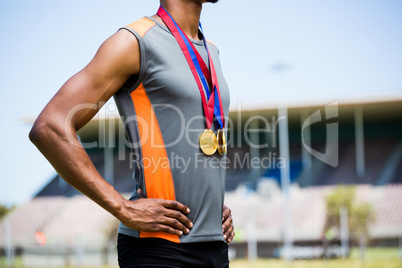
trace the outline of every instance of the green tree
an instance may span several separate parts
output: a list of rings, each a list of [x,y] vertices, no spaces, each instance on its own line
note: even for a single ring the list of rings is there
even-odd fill
[[[354,186],[348,186],[340,185],[335,188],[330,194],[325,197],[326,201],[326,220],[325,231],[329,231],[332,227],[339,231],[340,225],[340,207],[344,207],[348,210],[349,214],[352,210],[353,205],[355,198],[356,192]]]
[[[12,207],[10,207],[3,205],[0,204],[0,220],[14,208]]]
[[[356,202],[356,190],[355,186],[339,185],[329,194],[325,197],[326,201],[326,209],[327,211],[326,216],[325,231],[326,237],[339,238],[340,220],[340,209],[343,207],[347,209],[348,213],[348,220],[350,239],[355,242],[359,241],[361,243],[366,241],[369,236],[368,230],[369,224],[375,221],[374,211],[371,205],[367,202],[361,203]],[[331,236],[327,235],[328,234],[334,233],[334,229],[336,234]]]

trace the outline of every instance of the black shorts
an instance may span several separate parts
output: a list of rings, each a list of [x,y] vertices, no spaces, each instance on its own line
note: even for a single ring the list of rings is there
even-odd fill
[[[188,267],[195,268],[199,267],[212,268],[225,268],[229,267],[228,252],[228,245],[224,242],[219,241],[191,243],[175,243],[164,239],[156,238],[136,238],[119,233],[117,245],[119,266],[122,268],[143,267],[160,267],[173,268]]]

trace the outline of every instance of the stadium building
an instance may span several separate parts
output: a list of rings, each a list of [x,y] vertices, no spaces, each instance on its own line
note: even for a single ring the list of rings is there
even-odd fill
[[[287,235],[293,244],[300,247],[322,247],[326,216],[325,197],[338,184],[356,185],[357,200],[370,203],[375,212],[376,221],[369,226],[370,245],[396,246],[402,235],[402,97],[391,98],[296,105],[290,105],[286,108],[270,107],[238,107],[230,111],[228,129],[228,159],[226,187],[226,204],[232,209],[237,235],[230,247],[232,257],[243,257],[252,254],[262,257],[278,257]],[[88,265],[110,263],[116,263],[115,243],[118,222],[105,211],[65,182],[56,174],[35,196],[31,201],[12,211],[0,223],[0,252],[10,255],[22,254],[25,264],[36,266],[76,264]],[[106,114],[94,119],[79,132],[79,137],[101,175],[126,197],[133,192],[135,186],[132,177],[132,157],[125,143],[126,137],[119,116]],[[322,257],[323,251],[317,250],[299,257]],[[284,198],[284,178],[292,184],[286,190],[289,198]],[[284,222],[284,210],[289,210],[289,222]],[[339,243],[339,238],[334,238],[334,244]]]

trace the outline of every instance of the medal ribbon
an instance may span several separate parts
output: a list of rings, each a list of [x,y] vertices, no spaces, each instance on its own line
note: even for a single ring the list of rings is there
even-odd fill
[[[219,98],[215,98],[214,105],[215,110],[214,108],[215,117],[219,125],[220,126],[217,127],[221,129],[225,127],[225,120],[223,112],[221,99],[219,85],[217,78],[216,71],[211,57],[207,46],[206,39],[204,35],[202,27],[201,22],[199,22],[199,26],[202,34],[203,35],[204,45],[206,49],[208,56],[212,77],[212,83],[213,89],[216,94]],[[205,64],[202,59],[198,52],[194,47],[190,41],[190,43],[194,50],[197,55],[197,58],[200,60]],[[207,71],[209,70],[205,67]]]
[[[184,33],[167,11],[161,6],[157,13],[166,24],[178,43],[189,65],[193,75],[197,83],[200,93],[207,125],[207,129],[211,129],[214,113],[220,128],[223,128],[225,123],[220,95],[219,86],[217,80],[216,72],[210,55],[206,43],[204,35],[203,36],[205,46],[210,64],[211,74],[202,58],[188,37]],[[208,84],[212,84],[212,93],[209,92]],[[204,88],[208,99],[208,103],[204,94]],[[200,22],[201,32],[203,34],[201,23]],[[200,82],[201,79],[202,85]]]

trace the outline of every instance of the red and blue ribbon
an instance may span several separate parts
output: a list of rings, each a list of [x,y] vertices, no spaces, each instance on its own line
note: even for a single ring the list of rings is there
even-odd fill
[[[157,14],[165,23],[177,41],[187,61],[199,88],[201,96],[205,116],[208,130],[211,128],[214,114],[219,128],[225,128],[225,123],[220,94],[219,85],[217,80],[216,71],[207,46],[205,37],[202,28],[201,23],[199,23],[200,29],[203,36],[204,45],[207,52],[210,65],[210,69],[208,70],[207,66],[190,40],[166,10],[161,6],[158,11]],[[211,84],[212,92],[208,91]],[[207,96],[207,99],[205,98],[204,89]]]

